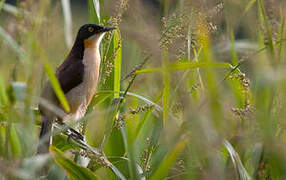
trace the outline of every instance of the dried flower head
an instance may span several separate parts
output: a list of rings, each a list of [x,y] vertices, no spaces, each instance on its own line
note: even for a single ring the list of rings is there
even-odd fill
[[[161,49],[167,49],[178,39],[186,39],[186,37],[183,31],[185,26],[184,22],[185,16],[183,13],[179,13],[179,14],[174,13],[171,17],[167,18],[166,17],[162,17],[161,22],[163,31],[160,40],[160,45]]]
[[[140,157],[140,164],[144,172],[146,172],[150,171],[151,166],[150,165],[152,159],[152,155],[156,150],[158,146],[159,145],[152,145],[150,141],[150,138],[148,137],[146,138],[146,142],[148,146],[146,149],[145,148],[141,156]]]
[[[242,108],[233,108],[231,109],[232,111],[233,112],[240,117],[245,117],[253,112],[251,107],[250,100],[250,81],[246,76],[244,73],[238,73],[228,77],[231,80],[239,80],[239,81],[241,85],[241,92],[244,99],[244,103]]]

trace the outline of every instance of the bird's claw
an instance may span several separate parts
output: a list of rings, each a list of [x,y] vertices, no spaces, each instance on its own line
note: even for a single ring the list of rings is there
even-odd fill
[[[82,141],[84,141],[84,136],[83,135],[72,128],[68,128],[65,133],[68,137],[68,140],[70,140],[70,138],[74,139],[78,139]]]
[[[70,138],[76,139],[80,139],[80,140],[84,141],[84,136],[80,133],[71,127],[70,127],[66,124],[62,122],[61,123],[62,126],[67,126],[67,128],[65,132],[64,132],[68,137],[70,141]]]
[[[71,131],[71,135],[77,139],[79,139],[83,141],[84,141],[84,136],[82,134],[75,130],[71,128],[68,129]]]

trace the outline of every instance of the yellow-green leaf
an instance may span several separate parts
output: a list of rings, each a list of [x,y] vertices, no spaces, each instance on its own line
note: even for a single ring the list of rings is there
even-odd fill
[[[120,91],[120,87],[121,71],[121,37],[119,29],[116,29],[114,33],[114,44],[116,56],[114,60],[114,91]],[[114,95],[114,97],[119,97],[119,93],[117,92],[115,92]]]
[[[151,177],[151,180],[153,180],[164,179],[168,174],[169,170],[174,163],[176,159],[179,155],[184,149],[187,143],[189,138],[188,137],[184,137],[175,147],[164,159],[161,163],[159,167],[155,171]]]
[[[0,75],[0,105],[4,105],[7,104],[8,100],[8,99],[5,89],[4,83],[2,78]]]
[[[243,15],[245,15],[253,5],[256,1],[257,0],[250,0],[247,5],[243,13]]]
[[[74,162],[71,160],[65,157],[63,153],[58,149],[54,147],[51,147],[50,150],[52,154],[53,158],[57,163],[58,165],[67,171],[67,174],[70,180],[94,180],[98,179],[97,177],[93,172],[86,168],[78,165]]]
[[[168,69],[166,70],[172,71],[183,70],[199,68],[204,67],[216,67],[229,68],[232,66],[228,63],[224,63],[208,62],[177,62],[175,63],[169,63],[166,68]],[[162,68],[149,68],[151,69],[147,69],[137,70],[136,73],[137,74],[147,73],[160,72],[162,71]]]
[[[55,92],[56,95],[65,111],[68,112],[70,111],[70,108],[63,91],[58,80],[52,67],[50,63],[48,62],[50,62],[43,51],[38,44],[34,41],[32,41],[35,49],[38,53],[41,61],[42,61],[44,68],[45,71]]]

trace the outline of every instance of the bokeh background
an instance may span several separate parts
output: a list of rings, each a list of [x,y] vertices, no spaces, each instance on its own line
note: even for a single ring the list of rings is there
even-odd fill
[[[37,107],[41,90],[45,82],[51,79],[51,75],[68,54],[79,27],[87,23],[95,23],[118,26],[118,31],[106,35],[101,45],[101,55],[102,59],[100,85],[86,116],[79,122],[90,146],[101,149],[112,164],[128,179],[286,179],[286,160],[285,107],[286,99],[285,52],[285,22],[286,2],[281,0],[62,0],[0,0],[0,179],[35,179],[37,170],[47,162],[45,157],[35,156],[41,120]],[[76,158],[82,152],[77,145],[67,141],[67,137],[62,134],[54,136],[53,147],[49,156],[51,169],[47,179],[96,179],[119,179],[110,170],[100,163],[97,157],[89,156],[92,162],[85,168]],[[114,103],[119,96],[124,99],[118,108],[113,109]]]

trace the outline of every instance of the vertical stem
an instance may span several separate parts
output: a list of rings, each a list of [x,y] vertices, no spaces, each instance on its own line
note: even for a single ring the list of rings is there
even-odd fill
[[[65,38],[66,44],[68,48],[71,48],[72,44],[72,17],[70,4],[70,0],[61,0],[63,11],[65,26],[64,25],[65,33]]]

